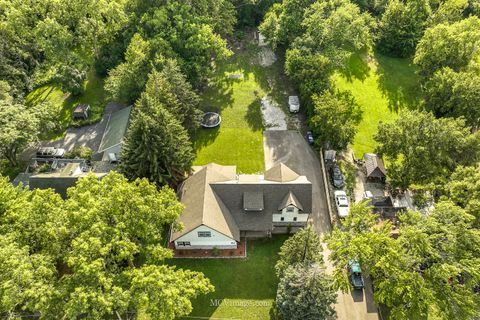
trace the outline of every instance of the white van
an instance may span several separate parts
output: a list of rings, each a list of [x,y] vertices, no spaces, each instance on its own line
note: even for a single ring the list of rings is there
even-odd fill
[[[300,108],[299,96],[289,96],[289,101],[288,99],[289,107],[289,111],[293,113],[298,113]]]

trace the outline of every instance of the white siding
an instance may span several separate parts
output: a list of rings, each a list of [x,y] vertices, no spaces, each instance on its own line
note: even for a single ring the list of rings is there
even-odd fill
[[[293,212],[287,212],[287,208],[283,209],[281,214],[273,214],[272,217],[273,215],[272,221],[275,222],[306,222],[308,218],[308,214],[300,211],[296,207],[292,206],[290,207],[293,208]],[[283,221],[282,219],[283,216]]]
[[[178,249],[211,249],[215,247],[219,249],[237,249],[237,243],[235,240],[228,237],[204,225],[202,225],[175,240],[175,247]],[[197,232],[210,232],[211,237],[199,237]],[[182,242],[190,242],[190,246],[183,246],[178,244]]]

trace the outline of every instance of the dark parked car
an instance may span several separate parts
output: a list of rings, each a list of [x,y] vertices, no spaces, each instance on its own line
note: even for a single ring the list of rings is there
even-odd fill
[[[307,131],[306,136],[307,142],[311,145],[315,144],[314,143],[314,140],[313,135],[311,131]]]
[[[344,178],[338,165],[335,164],[330,167],[330,175],[332,182],[333,186],[336,188],[342,188],[344,185]]]
[[[65,154],[65,149],[60,148],[48,147],[42,147],[37,150],[36,155],[37,158],[63,158]]]
[[[361,270],[360,265],[357,261],[353,260],[350,260],[348,264],[349,280],[352,285],[354,289],[356,289],[360,290],[364,288],[364,282]]]

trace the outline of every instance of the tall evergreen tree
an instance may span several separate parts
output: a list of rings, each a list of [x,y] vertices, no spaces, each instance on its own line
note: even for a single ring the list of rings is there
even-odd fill
[[[200,99],[193,89],[191,85],[182,73],[175,60],[167,60],[164,66],[160,72],[153,70],[147,82],[145,92],[150,98],[155,99],[156,103],[162,104],[187,130],[191,133],[199,127],[202,115],[202,113],[198,108]]]
[[[323,264],[322,248],[319,235],[310,227],[300,230],[290,238],[285,241],[280,250],[279,259],[275,266],[277,276],[281,278],[285,274],[285,270],[290,266],[300,263],[309,263],[311,264],[316,263]]]
[[[190,169],[194,156],[192,145],[187,132],[182,126],[180,122],[160,103],[154,98],[143,92],[141,97],[137,102],[132,117],[132,121],[126,136],[125,142],[122,151],[122,158],[121,169],[129,179],[134,179],[138,177],[144,177],[159,185],[163,185],[168,184],[175,185],[181,181]]]
[[[283,319],[296,320],[315,320],[328,319],[336,314],[333,306],[336,301],[337,295],[336,291],[333,287],[333,282],[330,276],[327,275],[324,268],[320,264],[300,263],[288,267],[280,281],[277,293],[276,302],[276,306]]]

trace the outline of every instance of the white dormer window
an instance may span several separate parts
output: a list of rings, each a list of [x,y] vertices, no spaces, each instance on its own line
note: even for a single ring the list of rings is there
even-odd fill
[[[295,207],[293,206],[289,206],[286,208],[286,212],[289,213],[293,213],[295,211]]]

